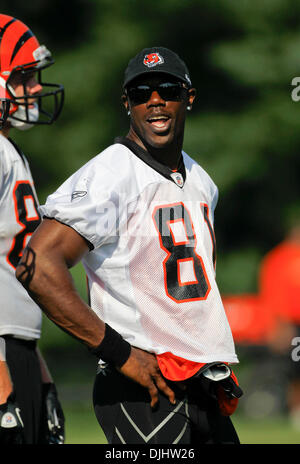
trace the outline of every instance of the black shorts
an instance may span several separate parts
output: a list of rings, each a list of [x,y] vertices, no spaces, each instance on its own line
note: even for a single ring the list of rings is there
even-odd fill
[[[37,444],[39,441],[40,426],[41,422],[42,387],[42,383],[40,365],[36,349],[36,342],[17,339],[10,336],[3,336],[6,342],[6,360],[10,373],[16,395],[16,400],[21,411],[21,416],[24,426],[25,444]]]
[[[169,382],[170,386],[176,392],[176,405],[172,405],[163,394],[159,393],[159,406],[153,411],[150,406],[150,397],[147,390],[118,372],[113,368],[108,366],[99,369],[95,379],[93,399],[96,416],[109,444],[216,444],[226,443],[239,444],[239,439],[230,418],[222,416],[219,411],[217,402],[200,389],[198,378],[190,379],[187,383],[187,391],[182,391],[174,382]]]

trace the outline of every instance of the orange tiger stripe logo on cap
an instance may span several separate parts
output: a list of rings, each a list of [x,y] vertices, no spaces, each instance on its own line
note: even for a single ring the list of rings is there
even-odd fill
[[[150,53],[152,54],[145,55],[143,62],[147,67],[153,67],[164,62],[164,60],[160,54],[158,53]]]

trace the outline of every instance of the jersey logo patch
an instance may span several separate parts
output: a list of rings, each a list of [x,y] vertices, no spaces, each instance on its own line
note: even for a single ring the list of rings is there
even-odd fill
[[[176,184],[181,188],[183,187],[184,183],[183,178],[181,174],[177,172],[171,174],[170,175]]]
[[[87,191],[74,191],[71,196],[71,201],[72,201],[77,198],[80,198],[86,195],[87,193]]]
[[[9,412],[6,412],[3,416],[1,422],[1,427],[6,428],[12,428],[17,426],[17,422],[13,414]]]
[[[153,67],[157,66],[156,65],[164,63],[164,60],[162,56],[158,53],[150,53],[152,54],[145,55],[143,62],[144,65],[150,68]]]

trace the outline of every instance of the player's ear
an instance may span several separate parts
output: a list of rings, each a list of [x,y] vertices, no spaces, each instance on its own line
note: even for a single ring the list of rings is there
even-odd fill
[[[194,100],[196,96],[196,89],[194,88],[190,88],[188,91],[187,107],[190,111],[191,110]]]
[[[122,102],[125,108],[127,113],[128,113],[129,109],[129,104],[127,96],[124,92],[121,97]]]

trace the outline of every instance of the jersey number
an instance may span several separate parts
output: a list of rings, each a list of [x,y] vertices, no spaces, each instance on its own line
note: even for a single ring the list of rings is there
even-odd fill
[[[159,236],[161,247],[168,254],[163,263],[164,270],[165,288],[167,294],[170,298],[179,303],[195,300],[202,300],[206,299],[211,288],[206,273],[202,259],[196,252],[196,248],[197,242],[192,221],[188,209],[181,203],[157,207],[153,213],[153,217]]]
[[[40,217],[37,204],[32,187],[28,181],[17,181],[13,193],[16,221],[22,228],[14,237],[11,248],[7,256],[8,263],[15,269],[21,257],[28,240],[40,222]]]

